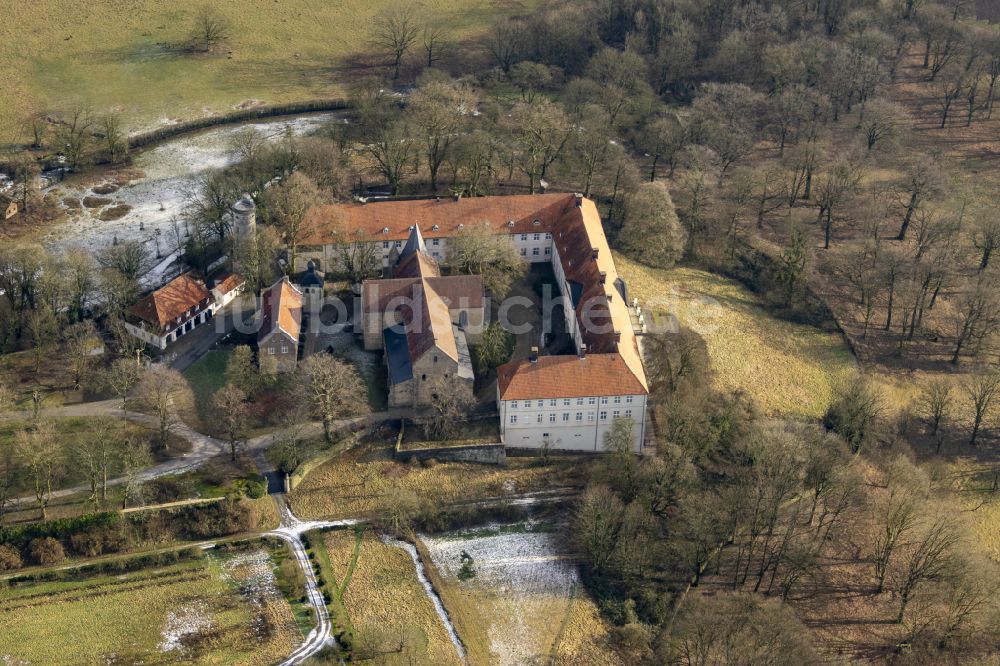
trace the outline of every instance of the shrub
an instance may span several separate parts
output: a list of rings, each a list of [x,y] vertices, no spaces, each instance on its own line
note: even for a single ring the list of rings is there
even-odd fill
[[[95,557],[103,553],[104,543],[102,532],[94,530],[75,534],[70,537],[70,542],[72,549],[76,554],[87,557]]]
[[[29,545],[29,550],[32,559],[36,564],[43,565],[50,565],[58,563],[66,559],[64,549],[61,543],[52,537],[43,537],[32,540]]]
[[[23,564],[23,563],[20,553],[14,549],[8,546],[0,545],[0,571],[8,571],[20,568]]]

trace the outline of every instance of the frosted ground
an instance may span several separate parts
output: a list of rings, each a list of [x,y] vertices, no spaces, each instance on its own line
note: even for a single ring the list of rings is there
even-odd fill
[[[560,622],[567,612],[578,578],[575,563],[558,552],[556,534],[533,532],[513,532],[486,536],[458,532],[437,536],[422,536],[434,565],[446,580],[477,601],[483,621],[488,625],[488,635],[492,657],[501,665],[519,665],[547,659],[556,637]],[[473,558],[476,576],[463,582],[458,579],[463,551]]]
[[[334,114],[316,114],[289,119],[257,122],[241,125],[227,125],[174,139],[135,155],[133,167],[142,174],[106,197],[112,199],[111,205],[126,203],[132,209],[124,216],[114,221],[103,221],[98,218],[101,208],[74,210],[70,219],[52,230],[43,240],[45,245],[61,250],[77,245],[93,251],[112,243],[115,236],[120,240],[144,240],[153,250],[156,231],[161,231],[160,243],[164,256],[176,247],[175,218],[180,234],[184,234],[184,225],[179,219],[187,197],[203,174],[230,165],[233,161],[231,143],[235,134],[246,127],[256,128],[272,141],[280,140],[288,130],[298,136],[308,133],[333,118]],[[61,200],[65,197],[80,199],[95,194],[92,189],[83,189],[59,184],[49,190]],[[99,179],[93,186],[101,185]]]

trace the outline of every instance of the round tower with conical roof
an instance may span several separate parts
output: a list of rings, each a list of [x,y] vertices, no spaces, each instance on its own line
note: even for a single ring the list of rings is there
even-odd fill
[[[256,205],[252,198],[249,194],[244,194],[238,201],[234,203],[231,210],[232,214],[233,222],[232,226],[234,235],[241,238],[247,238],[255,234],[256,224]]]

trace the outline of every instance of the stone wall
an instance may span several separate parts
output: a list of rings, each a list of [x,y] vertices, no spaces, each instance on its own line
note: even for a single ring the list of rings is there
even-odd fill
[[[421,461],[432,459],[439,461],[460,462],[468,462],[485,464],[504,465],[506,460],[505,449],[503,443],[493,443],[463,446],[450,446],[414,449],[397,449],[395,453],[396,458],[403,461],[414,459]]]

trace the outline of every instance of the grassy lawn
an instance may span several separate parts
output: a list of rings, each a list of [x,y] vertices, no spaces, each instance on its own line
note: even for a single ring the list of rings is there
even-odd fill
[[[208,352],[201,358],[184,371],[184,376],[188,381],[194,393],[199,415],[203,418],[207,417],[211,409],[213,394],[225,384],[225,370],[231,352],[222,350],[214,350]]]
[[[97,398],[74,388],[65,360],[50,352],[46,352],[40,359],[38,372],[35,372],[34,352],[30,350],[0,355],[0,380],[8,385],[17,392],[17,409],[32,409],[32,393],[37,389],[41,397],[41,407],[56,407],[68,404],[73,404]],[[109,360],[98,356],[94,361],[91,371],[83,380],[84,387],[90,390],[102,390],[97,384],[96,370]],[[0,118],[5,113],[0,110]]]
[[[702,335],[707,344],[716,387],[722,391],[742,390],[754,399],[766,415],[819,417],[823,414],[837,385],[854,377],[858,371],[855,359],[839,334],[820,330],[811,326],[784,321],[771,316],[762,306],[754,294],[735,281],[704,271],[688,268],[665,270],[650,269],[617,254],[615,260],[619,271],[643,309],[662,315],[676,315],[681,324]]]
[[[365,445],[356,447],[312,470],[287,497],[293,510],[300,519],[331,519],[373,515],[384,510],[390,500],[389,491],[395,486],[412,491],[423,498],[442,503],[456,502],[486,497],[500,497],[510,494],[574,484],[585,471],[587,462],[569,458],[553,460],[546,465],[539,465],[535,460],[527,458],[509,459],[505,468],[488,465],[442,462],[430,466],[408,465],[391,459],[389,448]]]
[[[226,49],[214,56],[189,54],[176,47],[190,37],[199,10],[207,4],[201,0],[107,2],[89,3],[70,13],[59,0],[38,0],[8,4],[0,29],[0,82],[8,102],[0,118],[0,140],[11,134],[23,115],[35,111],[57,111],[84,104],[98,112],[121,111],[125,129],[134,130],[224,111],[244,103],[276,103],[341,95],[344,79],[339,69],[347,56],[368,50],[374,14],[398,4],[385,0],[362,2],[313,2],[306,0],[248,0],[238,3],[210,3],[232,25]],[[528,10],[533,3],[497,3],[486,0],[429,0],[419,5],[438,22],[449,26],[454,40],[476,34],[501,14]]]
[[[268,556],[264,552],[223,555],[120,575],[101,575],[62,582],[33,583],[0,590],[0,659],[12,663],[139,663],[166,662],[224,664],[254,664],[274,662],[293,650],[301,635],[287,603],[274,588]]]
[[[364,534],[357,549],[355,534],[350,531],[338,530],[325,533],[325,543],[334,574],[341,581],[350,578],[342,593],[343,602],[354,626],[356,650],[374,649],[380,652],[379,662],[387,665],[416,663],[459,664],[457,652],[417,576],[411,557],[403,549],[382,542],[369,531]],[[398,652],[400,636],[404,637],[404,648]]]

